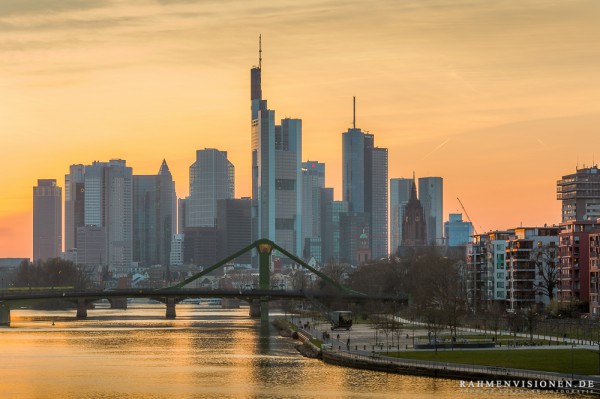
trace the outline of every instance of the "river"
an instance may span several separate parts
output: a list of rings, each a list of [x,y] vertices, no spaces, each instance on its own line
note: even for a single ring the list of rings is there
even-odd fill
[[[566,398],[572,395],[531,391],[505,390],[466,391],[458,381],[398,375],[339,367],[325,364],[318,360],[303,358],[294,348],[293,339],[280,337],[273,331],[268,336],[260,335],[260,321],[248,317],[248,309],[225,310],[194,305],[177,305],[177,320],[165,320],[163,304],[130,304],[128,311],[103,308],[88,310],[88,320],[75,320],[75,311],[45,311],[23,310],[12,311],[12,327],[0,329],[0,397],[26,399],[51,398],[72,399],[91,398],[114,399],[211,398],[425,398],[447,399],[468,398],[482,396],[500,398]]]

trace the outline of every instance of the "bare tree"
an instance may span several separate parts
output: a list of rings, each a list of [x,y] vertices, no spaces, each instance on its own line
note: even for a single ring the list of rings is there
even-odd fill
[[[306,272],[303,270],[295,270],[293,275],[292,278],[292,285],[293,289],[297,290],[301,290],[305,291],[309,286],[310,281],[308,276]]]
[[[410,297],[427,318],[446,325],[450,328],[451,336],[456,336],[457,328],[466,313],[466,298],[462,283],[459,266],[456,261],[441,256],[433,250],[431,250],[411,261],[410,273]]]
[[[503,317],[506,313],[505,306],[498,301],[494,301],[486,313],[491,323],[490,327],[494,332],[494,336],[497,337],[499,328],[500,329]]]
[[[558,249],[556,246],[546,245],[542,245],[535,249],[532,253],[531,261],[535,266],[538,281],[535,288],[537,292],[546,296],[551,303],[554,298],[554,293],[558,285],[559,272],[557,255]]]
[[[530,341],[533,341],[533,335],[534,331],[538,324],[540,319],[539,315],[533,307],[528,308],[522,311],[523,315],[522,316],[525,326],[529,335]]]

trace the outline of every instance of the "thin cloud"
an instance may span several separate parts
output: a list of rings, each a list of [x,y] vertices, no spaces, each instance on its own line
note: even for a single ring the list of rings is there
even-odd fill
[[[427,154],[423,159],[424,160],[426,159],[440,149],[450,141],[450,139],[446,139],[445,141],[440,144]]]
[[[0,3],[0,17],[29,15],[36,14],[41,14],[61,12],[77,10],[85,10],[106,7],[112,3],[108,0],[2,0]]]

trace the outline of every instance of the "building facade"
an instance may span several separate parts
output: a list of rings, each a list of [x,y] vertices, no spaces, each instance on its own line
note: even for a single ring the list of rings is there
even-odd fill
[[[302,121],[298,119],[284,118],[279,126],[275,124],[275,111],[267,109],[267,101],[262,98],[262,59],[259,59],[259,66],[251,68],[251,140],[252,162],[252,240],[266,238],[274,241],[290,252],[301,256],[302,246],[302,172],[301,168],[302,142]],[[253,263],[257,266],[257,255]]]
[[[589,301],[590,313],[592,317],[597,319],[600,315],[600,231],[590,234],[589,266],[590,274],[590,292]]]
[[[461,213],[450,213],[448,221],[444,223],[444,236],[446,245],[450,247],[464,246],[472,240],[473,232],[473,228],[472,223],[463,221]]]
[[[214,265],[217,261],[217,227],[186,227],[184,231],[184,263],[186,264],[207,267]],[[218,270],[217,273],[222,273],[222,270]]]
[[[579,169],[573,174],[563,176],[557,183],[557,199],[561,201],[562,207],[562,222],[577,221],[594,221],[600,218],[600,174],[597,164],[591,167]]]
[[[423,208],[417,196],[416,185],[413,177],[411,189],[411,194],[408,202],[404,210],[404,218],[402,222],[402,238],[401,247],[417,247],[427,245],[427,235],[426,221]]]
[[[174,234],[171,242],[170,261],[170,266],[180,266],[184,265],[184,234]]]
[[[189,179],[190,195],[186,198],[185,205],[185,227],[214,227],[216,224],[217,212],[217,201],[221,199],[229,199],[234,198],[234,186],[235,188],[234,168],[233,164],[227,159],[227,152],[209,148],[196,151],[196,160],[189,168]]]
[[[419,180],[419,186],[418,191],[419,199],[423,207],[427,228],[427,244],[443,245],[443,179],[440,177],[421,177]]]
[[[306,260],[311,256],[306,254],[314,254],[316,242],[321,242],[321,217],[322,213],[321,194],[321,189],[325,187],[325,164],[315,161],[302,162],[302,229],[303,251],[303,256]],[[319,248],[319,259],[321,250]]]
[[[85,191],[84,206],[84,226],[102,227],[105,235],[105,256],[102,261],[107,265],[114,277],[126,276],[133,260],[133,181],[132,168],[126,166],[126,160],[111,160],[107,162],[94,162],[90,165],[85,166],[84,187]]]
[[[141,266],[161,265],[165,266],[170,263],[171,245],[172,238],[176,231],[176,224],[177,220],[176,211],[177,202],[176,201],[175,184],[167,164],[164,159],[157,175],[133,175],[133,194],[134,200],[133,209],[134,213],[133,222],[134,226],[133,235],[133,260]]]
[[[33,187],[33,260],[44,260],[61,257],[62,249],[62,189],[56,185],[56,179],[38,179],[38,185]]]
[[[359,250],[361,243],[361,236],[370,230],[370,215],[362,212],[350,212],[339,213],[339,244],[340,262],[353,265],[357,265]]]
[[[81,164],[70,165],[69,173],[65,175],[65,252],[77,249],[77,228],[84,226],[84,206],[85,190],[84,186],[85,166]]]
[[[390,181],[390,249],[391,254],[396,254],[402,241],[402,222],[404,218],[404,210],[410,197],[412,184],[413,180],[409,178],[392,178]]]
[[[512,230],[513,235],[507,244],[506,253],[507,287],[507,304],[510,309],[521,309],[534,307],[538,304],[549,304],[549,297],[544,295],[541,287],[544,283],[542,276],[542,269],[536,262],[545,251],[552,255],[552,262],[558,262],[559,229],[558,227],[520,227]]]
[[[387,181],[388,173],[388,153],[386,148],[379,148],[374,146],[374,135],[363,131],[355,125],[342,134],[343,200],[347,202],[350,212],[363,213],[368,217],[369,229],[367,233],[370,240],[370,246],[373,258],[380,258],[388,255],[388,195]],[[343,254],[344,257],[355,258],[350,254]]]
[[[597,292],[596,288],[597,280],[592,280],[592,274],[596,274],[598,270],[596,248],[596,237],[600,230],[600,221],[580,221],[572,220],[560,224],[560,230],[558,248],[559,255],[558,302],[565,304],[589,303],[591,308],[597,307],[597,302],[592,305],[592,299],[597,299],[596,295],[591,299],[592,292]]]
[[[218,201],[217,206],[217,256],[218,260],[222,260],[252,243],[251,230],[251,198],[242,198],[240,199],[223,199]],[[251,265],[251,254],[247,252],[234,260],[233,263],[247,265]]]

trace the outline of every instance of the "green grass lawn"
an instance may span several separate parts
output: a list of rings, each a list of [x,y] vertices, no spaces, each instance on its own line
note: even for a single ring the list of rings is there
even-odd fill
[[[599,359],[598,352],[584,349],[522,350],[514,349],[504,350],[468,350],[440,351],[436,352],[432,351],[391,353],[385,355],[403,358],[465,364],[506,367],[533,370],[566,373],[564,374],[598,375],[598,365]]]
[[[457,336],[458,342],[462,342],[463,339],[469,342],[480,342],[478,341],[491,342],[495,338],[498,345],[506,346],[509,342],[512,345],[518,344],[521,345],[530,344],[529,337],[525,337],[517,336],[516,338],[512,335],[500,335],[494,336],[493,334],[458,334]],[[562,340],[556,341],[552,341],[541,339],[537,339],[535,335],[533,341],[536,345],[547,346],[567,345]],[[447,343],[451,342],[451,336],[447,334],[440,334],[438,336],[441,341]],[[426,339],[429,337],[422,335],[417,338]]]

